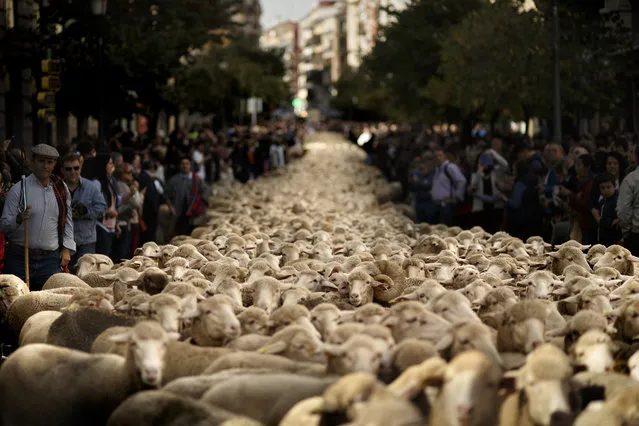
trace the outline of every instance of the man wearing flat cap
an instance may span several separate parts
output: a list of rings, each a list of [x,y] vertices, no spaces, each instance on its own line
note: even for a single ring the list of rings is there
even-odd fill
[[[59,155],[55,148],[46,144],[39,144],[32,148],[32,173],[21,183],[14,185],[8,193],[0,223],[0,231],[5,233],[7,244],[5,273],[13,274],[25,280],[25,266],[24,249],[27,244],[29,251],[30,290],[40,290],[50,276],[66,268],[76,248],[74,239],[70,192],[64,182],[52,173]],[[25,242],[24,222],[28,219],[29,242]],[[26,193],[27,208],[23,209],[24,199],[23,193]]]

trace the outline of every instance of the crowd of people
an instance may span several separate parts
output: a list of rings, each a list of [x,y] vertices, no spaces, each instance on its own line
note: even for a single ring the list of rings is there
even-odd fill
[[[68,145],[55,147],[45,144],[36,145],[29,154],[5,141],[0,162],[0,272],[14,274],[25,280],[25,248],[28,253],[31,289],[40,289],[49,276],[60,271],[73,271],[76,260],[87,252],[107,255],[115,262],[132,257],[136,249],[148,241],[166,242],[175,235],[187,235],[204,220],[209,200],[216,187],[234,182],[245,183],[286,165],[289,160],[304,155],[303,138],[304,130],[294,124],[279,123],[263,127],[235,127],[223,132],[215,132],[209,127],[192,128],[189,132],[174,130],[167,139],[158,134],[152,138],[114,128],[104,143],[86,136]]]
[[[402,193],[399,201],[411,201],[415,208],[416,222],[453,224],[465,227],[480,225],[490,232],[503,230],[524,240],[533,235],[539,235],[557,245],[571,239],[587,244],[622,244],[639,255],[639,171],[635,171],[638,165],[639,149],[636,135],[603,133],[593,137],[586,135],[557,143],[516,133],[503,135],[477,130],[464,137],[454,128],[439,127],[417,130],[349,125],[344,128],[345,136],[362,147],[369,163],[378,167],[388,180],[401,184]]]

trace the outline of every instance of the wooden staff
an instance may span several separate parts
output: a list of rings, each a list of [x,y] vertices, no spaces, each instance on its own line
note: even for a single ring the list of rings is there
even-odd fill
[[[25,269],[25,282],[28,288],[30,288],[29,265],[29,249],[28,226],[28,218],[23,219],[24,231],[24,247]],[[27,205],[26,176],[22,174],[23,208],[24,213],[27,209]]]

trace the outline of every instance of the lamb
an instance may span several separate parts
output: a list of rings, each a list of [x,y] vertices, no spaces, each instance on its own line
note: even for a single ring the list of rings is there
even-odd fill
[[[478,279],[457,291],[463,295],[472,303],[477,303],[486,296],[486,294],[494,288],[488,284],[484,280]]]
[[[97,273],[102,273],[107,272],[111,270],[113,266],[113,261],[106,256],[95,254],[85,254],[78,259],[76,265],[76,271],[77,277],[83,280],[85,275],[92,272]]]
[[[167,332],[172,333],[176,333],[180,331],[181,317],[184,311],[184,305],[188,302],[184,302],[178,297],[173,295],[160,293],[150,297],[148,301],[143,303],[138,306],[138,310],[144,311],[148,313],[149,318],[158,321]]]
[[[339,346],[328,344],[324,345],[323,350],[327,358],[327,373],[332,374],[344,375],[353,372],[369,372],[375,374],[379,371],[382,362],[383,354],[375,338],[367,335],[355,335]]]
[[[525,296],[528,299],[545,299],[549,298],[554,287],[564,284],[548,271],[535,271],[520,281],[517,285],[526,289]]]
[[[390,304],[394,304],[403,301],[418,301],[425,304],[430,300],[442,293],[446,292],[446,289],[440,283],[433,279],[425,279],[422,284],[412,290],[408,289],[404,294],[390,301]]]
[[[478,279],[480,274],[479,270],[475,267],[471,265],[462,265],[455,268],[453,274],[452,283],[453,289],[460,289],[465,287],[474,281]]]
[[[162,381],[165,347],[170,338],[158,324],[151,322],[141,322],[127,333],[112,338],[117,341],[130,343],[126,358],[115,355],[94,355],[43,344],[33,344],[20,348],[7,359],[0,369],[0,404],[3,423],[9,425],[27,424],[32,425],[104,424],[113,410],[124,400],[143,386],[158,387]],[[38,401],[38,409],[34,410],[32,404],[25,404],[24,395],[28,395]],[[82,378],[69,384],[68,377]]]
[[[265,277],[255,281],[249,285],[253,292],[253,306],[263,309],[269,314],[280,305],[281,292],[285,289],[289,288],[289,286],[284,285],[274,278],[270,277]]]

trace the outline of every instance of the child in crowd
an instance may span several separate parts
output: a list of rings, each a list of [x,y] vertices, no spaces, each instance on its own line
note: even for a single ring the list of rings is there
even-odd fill
[[[615,177],[608,173],[605,173],[598,178],[598,185],[601,196],[599,200],[599,210],[593,210],[593,214],[598,224],[598,243],[608,246],[619,243],[622,237],[616,210],[618,191],[615,187]]]

